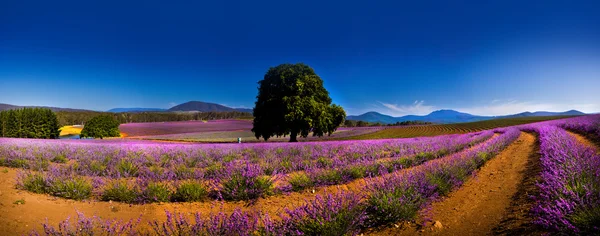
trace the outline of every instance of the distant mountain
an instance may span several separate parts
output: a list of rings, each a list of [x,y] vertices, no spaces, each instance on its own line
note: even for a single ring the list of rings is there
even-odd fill
[[[160,112],[167,111],[167,109],[155,108],[114,108],[107,111],[110,112],[119,113],[126,112]]]
[[[13,105],[8,104],[4,104],[0,103],[0,111],[7,110],[16,109],[21,107]]]
[[[5,110],[17,109],[27,107],[31,108],[35,107],[40,108],[48,108],[53,111],[83,111],[88,112],[92,110],[79,109],[65,108],[54,107],[38,106],[19,106],[15,105],[5,104],[0,103],[0,111]]]
[[[410,115],[399,117],[394,117],[374,112],[369,112],[356,116],[347,116],[346,120],[360,120],[370,122],[393,123],[405,121],[423,121],[437,123],[455,123],[472,122],[492,119],[505,118],[527,117],[534,116],[552,116],[575,115],[586,115],[580,111],[572,110],[564,112],[547,112],[543,111],[533,112],[525,112],[517,114],[504,116],[478,116],[451,110],[438,110],[424,116]]]
[[[370,122],[392,123],[395,123],[398,118],[376,112],[368,112],[361,115],[355,116],[347,116],[346,119],[349,120],[358,120]]]
[[[542,116],[558,116],[577,115],[585,115],[585,113],[575,110],[568,110],[570,111],[562,112],[548,112],[544,111],[532,112],[525,112],[512,115],[504,116],[505,118],[518,117],[523,117]]]
[[[232,108],[218,104],[214,103],[210,103],[197,101],[192,101],[177,105],[167,110],[170,111],[188,111],[211,112],[223,112],[234,111],[247,112],[252,113],[252,109],[242,108]]]

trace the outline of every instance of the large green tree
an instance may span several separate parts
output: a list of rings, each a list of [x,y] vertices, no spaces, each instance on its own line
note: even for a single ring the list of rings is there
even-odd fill
[[[113,115],[100,115],[95,117],[94,117],[85,123],[83,130],[81,132],[80,137],[86,137],[99,138],[101,139],[105,137],[120,137],[120,132],[118,128],[120,124]]]
[[[306,137],[313,131],[313,136],[321,136],[333,133],[344,121],[346,114],[342,107],[333,104],[328,92],[323,85],[323,81],[311,67],[301,63],[296,64],[283,64],[269,69],[265,75],[263,80],[259,81],[258,93],[253,112],[254,116],[253,131],[257,139],[261,137],[267,140],[273,136],[279,136],[290,135],[290,142],[297,142],[297,136]]]

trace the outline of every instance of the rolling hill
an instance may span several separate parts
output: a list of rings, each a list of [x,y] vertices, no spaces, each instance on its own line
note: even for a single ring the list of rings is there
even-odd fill
[[[546,116],[557,116],[580,115],[586,114],[579,111],[573,110],[563,112],[548,112],[544,111],[530,112],[526,112],[504,116],[478,116],[466,113],[464,113],[452,110],[438,110],[424,116],[410,115],[399,117],[394,117],[374,112],[369,112],[356,116],[347,116],[347,120],[360,120],[370,122],[393,123],[405,121],[423,121],[437,123],[457,123],[481,121],[486,120],[504,118],[533,117]]]
[[[92,110],[79,109],[65,108],[55,107],[37,106],[19,106],[15,105],[7,104],[0,103],[0,111],[5,110],[17,109],[26,107],[33,108],[37,107],[38,108],[48,108],[53,111],[83,111],[88,112]]]
[[[231,111],[248,112],[252,113],[252,109],[240,108],[232,108],[218,104],[214,103],[210,103],[198,101],[192,101],[184,103],[175,106],[167,110],[172,112],[179,111],[188,111],[211,112],[226,112]]]

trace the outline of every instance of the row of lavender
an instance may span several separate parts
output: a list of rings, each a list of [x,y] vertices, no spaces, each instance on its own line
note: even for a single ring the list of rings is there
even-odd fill
[[[150,232],[139,232],[138,222],[131,221],[127,222],[106,221],[95,218],[81,217],[74,225],[65,220],[58,229],[48,224],[44,225],[45,233],[51,235],[62,235],[81,232],[92,232],[101,228],[110,229],[111,235],[133,234],[180,235],[353,235],[365,228],[414,219],[419,210],[438,197],[460,186],[475,170],[518,138],[520,134],[519,130],[511,128],[503,130],[504,133],[488,142],[471,149],[429,162],[410,170],[395,173],[384,178],[370,181],[363,191],[355,193],[343,191],[318,197],[295,209],[288,209],[276,220],[268,215],[257,212],[244,212],[237,210],[230,214],[220,213],[213,215],[203,216],[198,213],[193,221],[184,215],[167,213],[167,220],[150,222]]]
[[[392,158],[419,155],[441,155],[459,150],[468,145],[488,138],[492,135],[490,131],[474,134],[441,136],[432,138],[422,138],[387,140],[357,141],[341,141],[335,142],[290,144],[282,143],[229,145],[222,144],[173,145],[171,144],[144,142],[101,142],[61,141],[56,142],[40,140],[0,139],[0,165],[37,170],[46,170],[52,162],[59,163],[74,162],[70,166],[78,175],[107,177],[114,178],[143,176],[150,178],[166,179],[211,178],[223,176],[223,167],[244,163],[260,164],[266,175],[277,173],[287,173],[318,168],[337,168],[360,162],[373,161],[383,158]]]
[[[600,133],[600,116],[586,116],[554,122],[549,122],[533,125],[527,125],[521,128],[539,133],[542,169],[540,181],[537,185],[540,193],[533,210],[536,217],[535,223],[551,230],[566,233],[576,233],[580,234],[597,233],[600,229],[600,156],[594,148],[586,146],[567,133],[564,128],[597,138]]]
[[[303,156],[300,151],[294,152],[296,157],[315,157],[317,165],[295,172],[288,177],[284,175],[275,175],[267,169],[275,160],[264,162],[255,163],[248,153],[267,153],[282,150],[280,145],[267,146],[259,145],[255,149],[231,146],[230,153],[243,156],[237,160],[219,164],[219,168],[209,169],[219,174],[211,174],[197,169],[193,172],[181,167],[158,169],[156,162],[137,163],[131,160],[142,153],[130,150],[121,151],[89,146],[98,152],[85,159],[81,153],[86,146],[80,146],[74,149],[66,149],[75,154],[75,158],[68,158],[70,163],[50,165],[47,171],[38,172],[30,171],[19,172],[17,182],[19,188],[38,193],[47,193],[66,198],[83,199],[98,195],[101,200],[136,202],[200,201],[208,197],[229,200],[248,200],[279,192],[298,191],[310,187],[344,183],[354,179],[383,174],[404,168],[419,165],[423,162],[456,152],[468,146],[485,141],[494,135],[492,130],[475,134],[443,136],[435,138],[394,140],[380,141],[360,141],[342,142],[351,147],[340,148],[340,142],[297,146],[290,148],[301,148],[313,154]],[[9,163],[28,161],[48,160],[52,155],[40,158],[35,154],[57,152],[62,147],[56,145],[28,146],[8,146],[4,150],[18,150],[14,152],[4,152]],[[82,171],[95,166],[88,160],[102,158],[103,155],[117,157],[116,175],[103,176],[94,172]],[[158,153],[150,152],[152,156],[174,155],[168,151],[176,151],[170,147]],[[27,149],[30,158],[17,159]],[[366,153],[371,155],[362,157],[350,152],[354,150],[362,154]],[[132,173],[134,169],[137,175],[120,175],[121,172]],[[185,146],[192,151],[199,150],[197,146]],[[132,177],[138,178],[119,178],[119,176]],[[172,171],[168,176],[163,173]],[[158,174],[156,170],[161,170],[162,174]],[[129,152],[137,153],[132,156]],[[392,158],[381,159],[388,156]]]

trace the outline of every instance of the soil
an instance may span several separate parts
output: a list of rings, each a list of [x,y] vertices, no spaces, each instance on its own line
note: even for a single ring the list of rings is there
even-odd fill
[[[439,201],[433,203],[429,209],[423,212],[420,220],[415,224],[396,225],[373,233],[375,235],[479,235],[502,234],[541,234],[538,230],[533,228],[529,214],[529,209],[531,202],[529,197],[535,190],[535,177],[539,171],[539,155],[536,151],[537,145],[535,136],[528,133],[522,133],[518,139],[495,157],[487,162],[478,172],[475,177],[470,179],[462,186]]]
[[[18,169],[0,167],[0,230],[0,234],[13,235],[29,234],[33,229],[43,233],[42,223],[47,222],[56,227],[58,223],[70,217],[72,223],[77,217],[77,212],[83,213],[86,217],[97,216],[104,219],[116,219],[125,221],[141,219],[140,225],[147,228],[147,222],[166,219],[165,210],[191,215],[200,212],[204,217],[212,213],[222,212],[231,213],[238,207],[245,211],[261,211],[276,219],[286,208],[290,208],[304,204],[308,200],[314,199],[315,194],[333,193],[341,190],[348,191],[363,191],[369,179],[360,179],[341,185],[323,187],[301,192],[295,192],[285,195],[272,196],[252,202],[233,202],[211,201],[192,203],[156,203],[140,205],[133,205],[116,202],[106,202],[93,200],[77,201],[65,199],[43,194],[37,194],[15,188],[15,179]],[[463,152],[488,142],[498,135],[494,137],[463,151]],[[18,200],[25,200],[25,204],[13,204]],[[442,161],[445,157],[431,161]],[[408,171],[410,168],[399,171],[401,172]],[[379,176],[374,178],[383,178]]]
[[[597,148],[596,143],[595,143],[586,137],[580,134],[574,132],[568,131],[567,131],[569,134],[576,138],[577,141],[589,147],[593,148],[597,150],[597,152],[600,152],[600,149]]]

